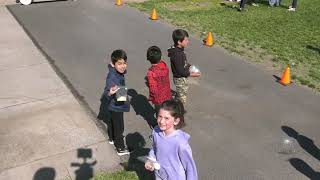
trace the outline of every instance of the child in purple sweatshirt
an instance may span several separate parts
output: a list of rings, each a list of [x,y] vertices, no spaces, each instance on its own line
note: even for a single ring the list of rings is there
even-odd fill
[[[180,101],[174,100],[166,100],[161,106],[158,115],[157,119],[158,125],[154,128],[152,133],[153,137],[153,146],[149,153],[148,159],[145,164],[145,168],[151,171],[155,171],[155,175],[157,180],[198,180],[196,166],[192,156],[192,151],[188,142],[190,136],[186,133],[179,129],[184,126],[184,110],[183,105]]]

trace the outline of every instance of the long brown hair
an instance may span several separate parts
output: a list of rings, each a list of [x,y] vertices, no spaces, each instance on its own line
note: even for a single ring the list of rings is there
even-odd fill
[[[173,116],[175,119],[178,118],[181,120],[179,122],[176,126],[175,124],[175,129],[180,129],[185,126],[184,116],[185,112],[185,110],[183,104],[180,100],[168,100],[164,102],[163,102],[160,108],[161,109],[165,110],[170,112],[171,116]]]

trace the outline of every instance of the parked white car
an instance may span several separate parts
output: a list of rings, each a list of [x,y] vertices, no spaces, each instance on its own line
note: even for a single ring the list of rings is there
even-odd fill
[[[36,2],[39,0],[16,0],[16,2],[19,2],[24,5],[29,5],[35,1]],[[48,0],[51,1],[52,1],[52,0]],[[77,0],[72,0],[75,1]],[[1,1],[2,0],[0,0],[0,1]],[[53,0],[54,1],[56,0]],[[63,1],[64,0],[62,0],[62,1]]]
[[[27,5],[31,4],[33,0],[19,0],[21,4],[26,5]]]

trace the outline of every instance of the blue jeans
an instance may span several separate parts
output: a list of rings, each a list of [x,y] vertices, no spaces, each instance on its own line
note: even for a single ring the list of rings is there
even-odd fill
[[[279,6],[281,4],[281,0],[269,0],[269,5],[272,6]]]

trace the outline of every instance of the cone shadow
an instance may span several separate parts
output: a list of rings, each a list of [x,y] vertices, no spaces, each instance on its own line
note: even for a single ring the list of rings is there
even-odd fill
[[[272,76],[274,77],[276,82],[278,82],[282,79],[278,76],[274,75]]]

